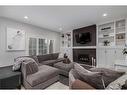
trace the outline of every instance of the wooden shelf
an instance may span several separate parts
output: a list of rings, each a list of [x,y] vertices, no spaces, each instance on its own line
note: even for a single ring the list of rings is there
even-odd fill
[[[103,39],[115,37],[113,36],[106,36],[104,37],[99,37],[99,39]]]

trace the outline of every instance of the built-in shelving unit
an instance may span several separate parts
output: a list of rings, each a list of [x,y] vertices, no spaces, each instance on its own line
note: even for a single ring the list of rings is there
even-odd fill
[[[71,47],[72,41],[72,37],[70,36],[72,36],[71,32],[67,32],[69,33],[62,33],[61,36],[61,46],[65,48],[67,48]]]
[[[96,54],[97,58],[97,67],[109,68],[114,69],[114,65],[116,60],[124,60],[125,58],[125,57],[122,52],[125,47],[126,49],[127,43],[126,45],[127,39],[127,30],[126,32],[127,27],[126,23],[126,19],[121,19],[117,20],[111,21],[107,23],[99,24],[97,28],[97,56]]]
[[[110,47],[115,46],[125,46],[126,44],[126,19],[121,19],[119,20],[114,21],[107,23],[98,25],[98,46],[112,46]]]

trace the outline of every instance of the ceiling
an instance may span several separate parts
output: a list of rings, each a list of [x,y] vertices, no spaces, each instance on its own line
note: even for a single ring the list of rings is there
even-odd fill
[[[16,20],[22,22],[27,23],[38,26],[40,27],[49,29],[55,31],[59,32],[61,31],[60,28],[62,28],[62,31],[66,31],[71,30],[89,25],[96,24],[98,23],[107,21],[115,19],[127,17],[127,6],[0,6],[0,15],[1,17],[5,17]],[[101,16],[105,13],[109,14],[105,17]],[[28,20],[24,19],[24,16],[28,16]]]

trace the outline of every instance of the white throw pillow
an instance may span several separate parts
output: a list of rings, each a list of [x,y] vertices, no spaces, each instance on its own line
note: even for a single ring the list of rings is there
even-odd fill
[[[34,59],[27,57],[19,57],[17,58],[16,58],[13,65],[12,70],[15,71],[20,69],[21,65],[24,61],[26,61],[30,60],[36,63]]]

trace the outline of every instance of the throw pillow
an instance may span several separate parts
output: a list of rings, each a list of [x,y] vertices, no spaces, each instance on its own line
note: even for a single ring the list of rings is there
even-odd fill
[[[79,75],[83,78],[81,80],[87,83],[93,87],[97,89],[104,89],[105,88],[105,84],[104,86],[103,81],[101,73],[97,72],[95,72],[83,73],[79,72]]]
[[[31,58],[27,57],[19,57],[15,59],[14,62],[12,69],[14,71],[20,70],[21,66],[22,63],[26,61],[30,60],[34,62],[35,62],[35,60]]]
[[[26,64],[26,75],[28,75],[36,73],[38,70],[38,66],[36,62],[29,60],[22,63],[25,64]]]
[[[105,87],[105,85],[104,85],[102,76],[100,72],[92,72],[82,67],[80,64],[76,63],[74,64],[74,68],[80,76],[82,81],[86,82],[87,83],[93,87],[97,89],[104,89]]]

